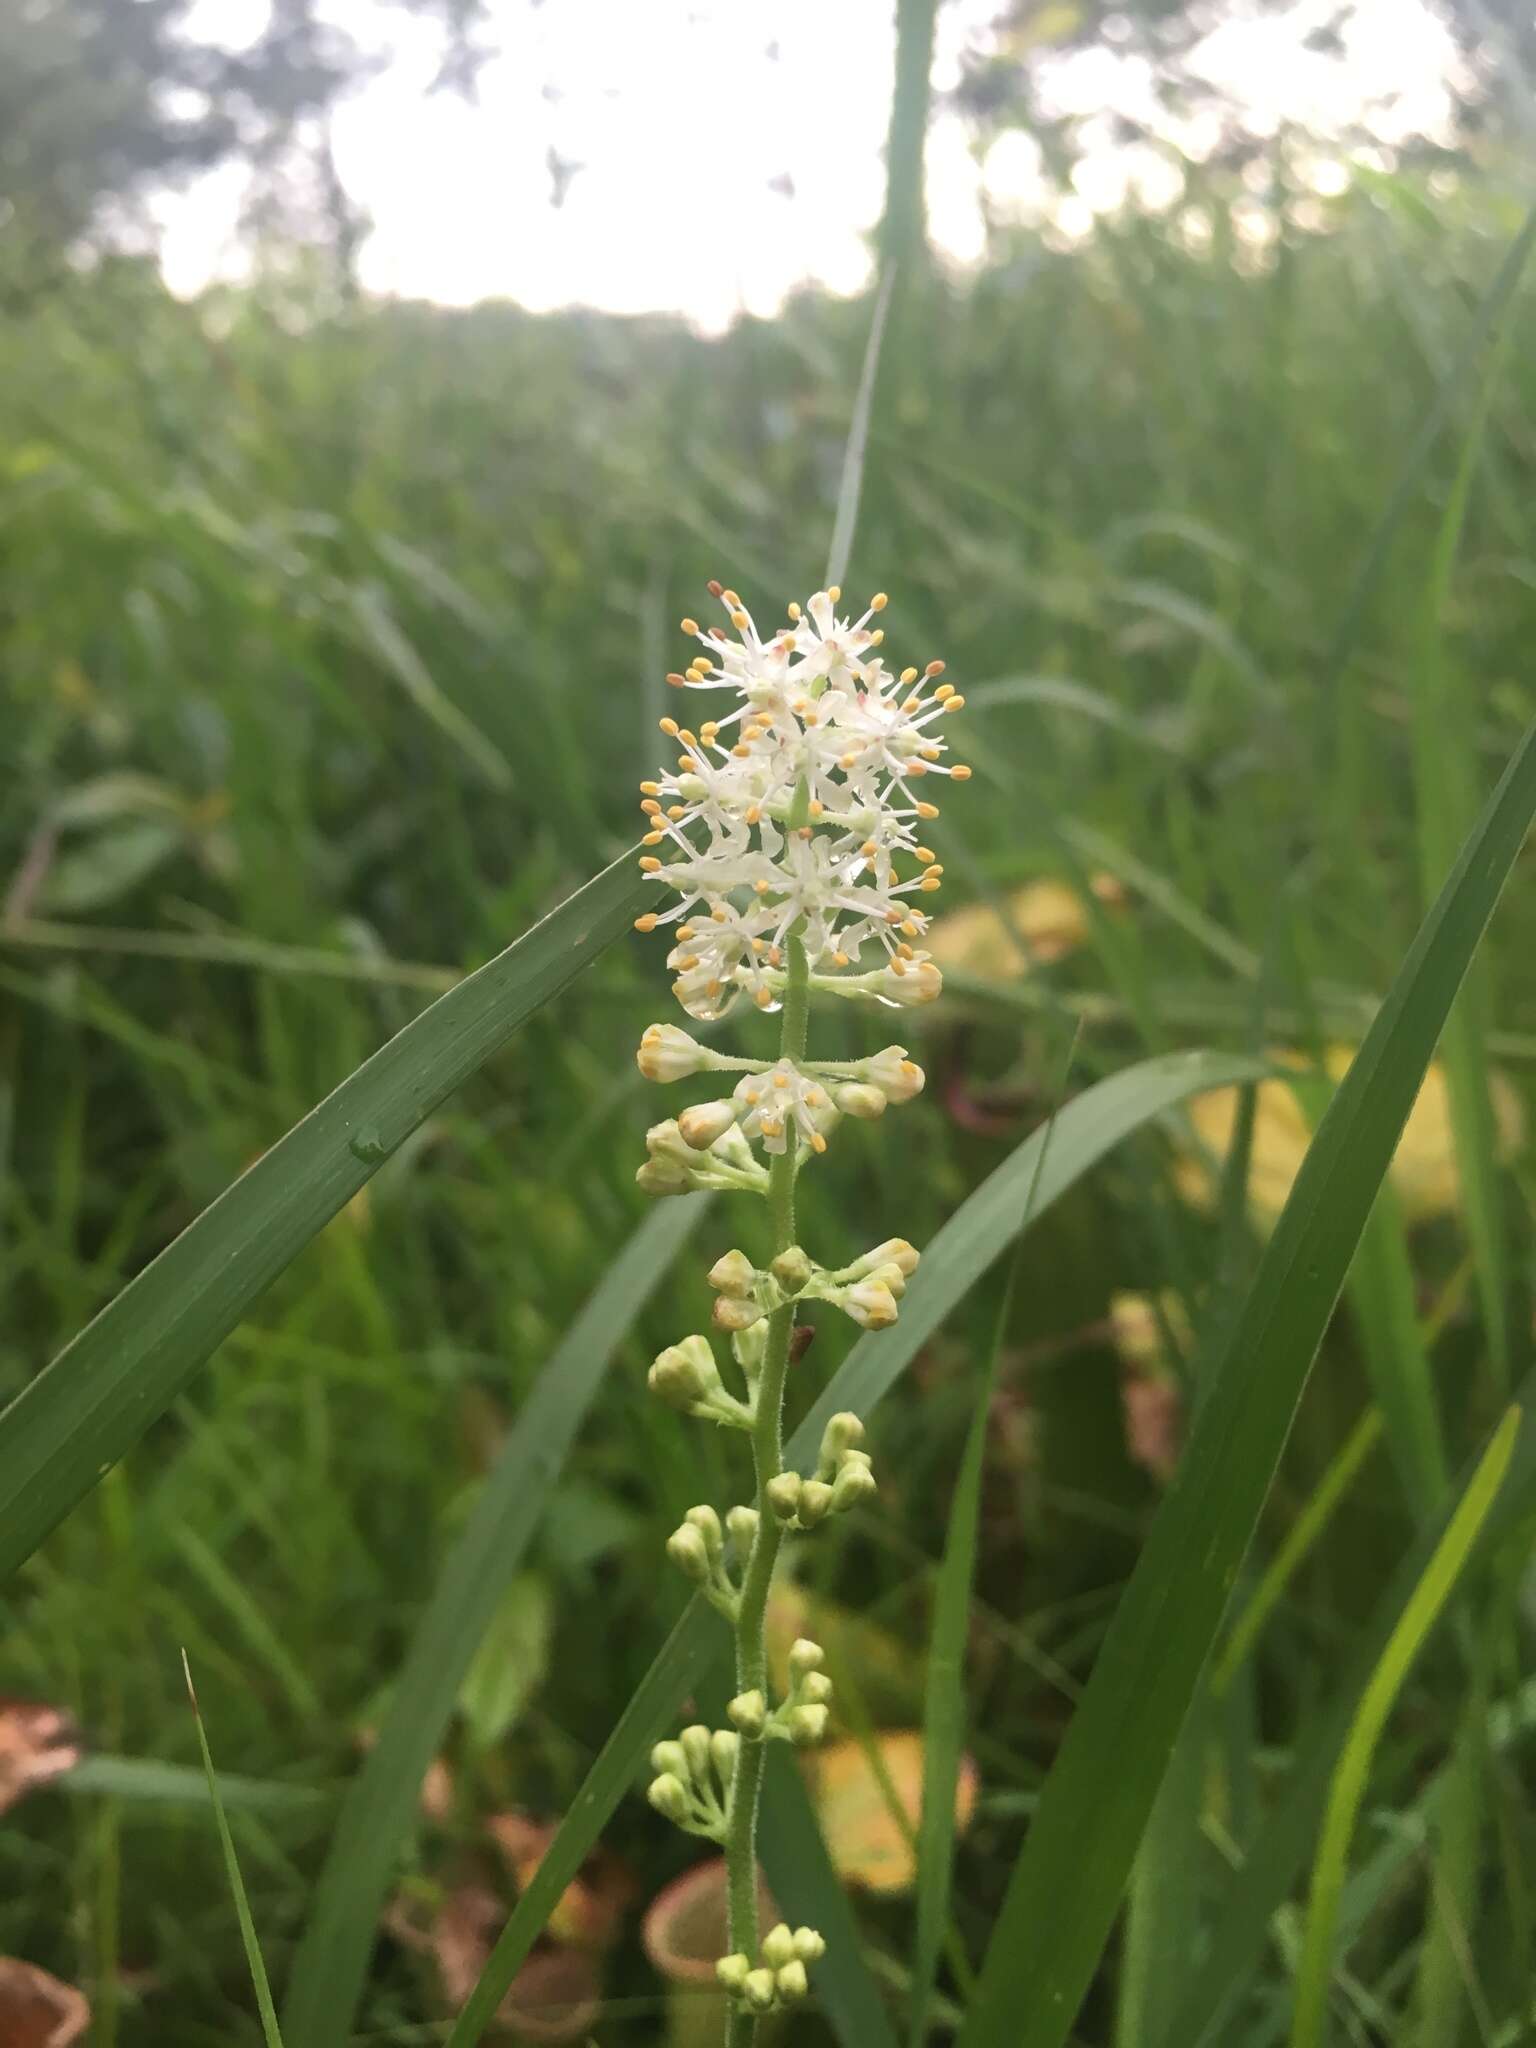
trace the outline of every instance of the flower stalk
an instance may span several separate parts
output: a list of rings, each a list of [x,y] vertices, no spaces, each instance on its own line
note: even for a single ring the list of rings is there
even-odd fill
[[[640,866],[678,902],[636,920],[642,932],[675,924],[673,992],[691,1017],[715,1022],[745,998],[781,1019],[775,1060],[719,1054],[674,1025],[651,1025],[636,1056],[645,1077],[664,1083],[716,1072],[740,1075],[729,1097],[702,1102],[651,1128],[638,1182],[658,1196],[711,1186],[764,1197],[772,1246],[764,1269],[733,1248],[710,1267],[714,1327],[727,1333],[744,1392],[727,1388],[710,1337],[694,1334],[660,1354],[650,1370],[651,1390],[676,1408],[749,1436],[755,1506],[694,1507],[668,1542],[668,1554],[734,1630],[736,1687],[725,1730],[692,1726],[654,1749],[650,1803],[678,1826],[718,1842],[728,1865],[728,1950],[716,1972],[730,1999],[725,2048],[752,2048],[760,2016],[803,1999],[825,1943],[813,1928],[759,1930],[756,1837],[768,1741],[812,1747],[826,1735],[832,1689],[813,1641],[792,1646],[789,1690],[774,1702],[765,1624],[775,1572],[788,1537],[862,1505],[877,1488],[857,1416],[833,1416],[811,1475],[785,1469],[783,1416],[800,1302],[826,1302],[869,1330],[892,1324],[919,1254],[898,1237],[833,1270],[816,1263],[796,1241],[796,1179],[846,1117],[869,1120],[920,1092],[923,1072],[894,1044],[866,1060],[817,1062],[808,1056],[811,996],[822,992],[905,1008],[933,999],[942,980],[921,945],[929,921],[920,901],[940,888],[943,869],[919,837],[938,809],[915,789],[930,774],[966,779],[931,728],[962,703],[937,662],[893,676],[879,658],[881,595],[856,622],[838,617],[836,587],[789,609],[789,624],[764,641],[736,593],[711,584],[739,638],[684,620],[705,651],[668,681],[680,689],[733,691],[736,707],[692,730],[667,717],[661,729],[680,746],[676,772],[641,784],[648,850]]]

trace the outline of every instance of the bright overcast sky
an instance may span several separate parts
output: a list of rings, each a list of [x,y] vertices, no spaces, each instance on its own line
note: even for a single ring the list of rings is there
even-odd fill
[[[429,90],[438,58],[437,32],[381,0],[332,0],[332,16],[388,62],[336,110],[333,134],[339,175],[375,223],[360,259],[368,289],[458,303],[505,296],[538,311],[577,302],[617,311],[673,310],[718,329],[743,308],[767,314],[804,281],[855,292],[868,279],[867,233],[878,218],[893,58],[892,0],[490,0],[499,52],[483,70],[475,103]],[[1238,22],[1211,40],[1206,68],[1242,93],[1259,125],[1295,118],[1326,129],[1351,119],[1366,98],[1397,97],[1388,130],[1437,128],[1445,119],[1448,40],[1419,0],[1360,0],[1346,66],[1303,49],[1304,32],[1334,12],[1329,0],[1299,0],[1290,19]],[[941,96],[928,147],[929,206],[934,240],[959,262],[981,252],[983,192],[994,207],[1027,206],[1035,186],[1033,146],[1015,134],[978,163],[965,125],[942,105],[966,45],[986,36],[996,0],[950,0],[941,10],[935,82]],[[158,203],[166,275],[184,292],[239,268],[240,173],[229,167]],[[1136,111],[1142,83],[1106,52],[1062,67],[1053,88],[1065,107],[1088,113],[1112,97]],[[189,22],[198,37],[239,47],[262,30],[269,0],[196,0]],[[1080,210],[1112,204],[1126,184],[1124,167],[1106,154],[1085,172]],[[551,153],[571,169],[562,205],[551,204]]]

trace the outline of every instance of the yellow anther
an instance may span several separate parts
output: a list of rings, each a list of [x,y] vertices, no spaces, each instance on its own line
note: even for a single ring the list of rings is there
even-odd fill
[[[922,846],[919,846],[913,849],[915,858],[921,863],[926,865],[934,861],[936,857],[932,850]]]
[[[827,1146],[827,1140],[821,1133],[817,1132],[811,1134],[810,1142],[813,1150],[819,1154],[825,1153]]]
[[[725,588],[719,593],[724,603],[733,610],[741,609],[741,601],[738,594],[732,588]]]
[[[748,1088],[743,1090],[743,1099],[751,1106],[755,1106],[760,1098],[761,1090],[756,1088]],[[760,995],[767,991],[759,991]]]
[[[813,1107],[818,1106],[825,1099],[823,1092],[819,1086],[812,1086],[806,1090],[804,1098],[807,1104]]]
[[[904,701],[901,707],[903,714],[910,715],[921,709],[923,700],[918,695],[913,695]]]
[[[690,617],[684,617],[680,623],[682,631],[687,634],[696,635],[701,631],[698,622]]]
[[[651,933],[656,927],[659,921],[656,913],[645,913],[634,920],[634,928],[643,933]]]
[[[954,686],[946,682],[939,685],[933,693],[936,700],[942,702],[955,694]]]
[[[698,744],[696,735],[689,728],[680,728],[677,737],[688,747],[695,748]]]
[[[745,816],[749,825],[757,825],[761,818],[761,806],[754,804],[747,809]]]
[[[722,905],[714,905],[711,910],[712,922],[723,923],[728,921],[728,910]]]
[[[748,615],[743,611],[738,609],[731,613],[731,621],[738,631],[744,631],[749,624]]]
[[[666,735],[675,737],[679,734],[680,728],[677,721],[669,717],[663,717],[659,722],[659,728]]]
[[[656,796],[660,794],[660,784],[652,780],[642,781],[639,788],[642,795],[651,796]]]
[[[945,663],[941,660],[936,660],[928,663],[924,672],[927,677],[932,678],[942,674],[945,668]]]
[[[963,781],[970,779],[973,771],[969,765],[959,764],[951,768],[949,772],[953,779]]]
[[[939,808],[930,802],[918,801],[915,806],[918,817],[930,821],[939,817]]]
[[[772,992],[765,987],[757,990],[755,994],[755,1000],[758,1006],[767,1009],[772,1003]]]
[[[850,963],[850,955],[840,950],[833,953],[833,962],[839,969],[847,967]]]
[[[903,919],[900,929],[909,938],[914,938],[919,935],[920,927],[918,923],[911,918]],[[911,957],[911,946],[903,946],[901,950],[905,953],[907,957]]]
[[[941,877],[935,872],[930,872],[924,876],[919,886],[921,892],[930,893],[942,887]]]
[[[857,750],[851,750],[840,756],[839,765],[843,770],[848,770],[855,766],[859,757]]]
[[[867,635],[867,644],[878,647],[883,644],[884,636],[883,629],[877,629],[871,633]]]
[[[688,815],[685,805],[678,804],[668,807],[667,816],[675,821],[681,820]]]
[[[904,686],[908,686],[918,679],[919,673],[918,668],[909,666],[900,673],[899,681]]]
[[[808,825],[803,825],[797,829],[797,836],[803,840],[809,840],[813,837],[812,828]]]
[[[914,957],[914,950],[904,939],[898,946],[897,951],[904,958],[909,960]],[[905,921],[901,928],[904,932],[908,929],[908,925]],[[910,1066],[912,1062],[905,1062],[905,1066]]]
[[[946,702],[944,708],[946,713],[959,711],[964,708],[965,700],[962,695],[954,694]]]
[[[766,879],[759,879],[752,885],[756,894],[763,895],[769,894],[770,884]]]
[[[641,843],[647,845],[660,844],[665,834],[658,830],[643,835]]]
[[[787,1089],[790,1084],[788,1076],[781,1071],[775,1071],[770,1077],[772,1084],[776,1089],[783,1090]]]
[[[908,778],[920,777],[928,772],[923,760],[919,759],[910,763],[906,771]]]
[[[802,616],[802,610],[798,602],[791,602],[788,606],[788,616],[793,622],[798,622]]]
[[[684,687],[689,679],[682,674],[674,672],[668,672],[666,678],[667,683],[678,688]]]
[[[866,858],[873,858],[878,852],[878,843],[871,839],[863,843],[860,850],[862,855]]]
[[[695,935],[696,927],[690,923],[685,923],[678,926],[676,937],[681,941],[691,940]]]
[[[718,997],[723,986],[717,977],[706,983],[706,994],[712,999]]]
[[[770,964],[776,968],[782,964],[782,953],[780,948],[776,945],[769,948],[767,958]]]
[[[734,758],[749,758],[751,753],[751,746],[744,742],[736,744],[730,751]]]
[[[660,869],[662,862],[653,855],[646,855],[639,858],[638,865],[643,871],[654,872]]]
[[[889,602],[887,593],[879,592],[870,600],[870,609],[876,612],[884,610]]]
[[[820,799],[811,799],[808,805],[809,816],[818,817],[823,816],[824,806]]]
[[[904,975],[906,971],[906,964],[900,955],[895,955],[890,962],[891,970],[899,977]]]
[[[837,585],[831,585],[827,591],[826,595],[834,604],[840,600],[841,596],[841,586]]]

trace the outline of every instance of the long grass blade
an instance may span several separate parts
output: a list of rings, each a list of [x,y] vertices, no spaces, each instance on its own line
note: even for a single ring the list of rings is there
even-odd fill
[[[188,1695],[193,1712],[209,1798],[214,1817],[267,2048],[283,2048],[283,2040],[264,1963],[227,1818],[204,1724],[186,1657],[183,1652],[183,1665]]]
[[[1249,1543],[1317,1348],[1453,1000],[1536,813],[1536,732],[1533,728],[1514,757],[1403,963],[1385,1003],[1316,1134],[1229,1339],[1218,1374],[1116,1614],[1049,1780],[994,1930],[975,2001],[960,2039],[966,2048],[1060,2048],[1088,1986],[1120,1901],[1137,1846]]]
[[[1036,1219],[1120,1141],[1189,1096],[1258,1076],[1264,1070],[1251,1060],[1210,1054],[1183,1054],[1150,1059],[1087,1090],[1029,1138],[973,1193],[932,1241],[903,1301],[900,1321],[893,1329],[861,1338],[785,1448],[790,1462],[813,1464],[827,1416],[849,1406],[867,1416],[931,1335],[1019,1231],[1026,1192],[1035,1187],[1030,1215]],[[448,2041],[448,2048],[470,2048],[481,2040],[513,1978],[670,1715],[725,1645],[717,1618],[696,1599],[668,1638],[587,1776],[533,1881],[521,1897]]]
[[[246,1172],[164,1251],[0,1415],[0,1577],[8,1576],[157,1420],[267,1287],[424,1119],[626,928],[643,893],[627,854],[593,879],[532,930],[407,1025]]]
[[[293,2048],[320,2047],[343,2037],[357,2001],[396,1858],[416,1808],[420,1785],[454,1708],[462,1680],[510,1579],[519,1567],[575,1437],[600,1387],[614,1350],[700,1220],[709,1199],[694,1194],[661,1205],[631,1238],[550,1358],[496,1460],[419,1621],[376,1743],[346,1799],[310,1911],[285,2002],[285,2018]]]
[[[1435,1624],[1463,1570],[1508,1469],[1520,1421],[1520,1409],[1509,1408],[1437,1546],[1366,1687],[1335,1770],[1314,1869],[1304,1943],[1298,1975],[1290,2048],[1321,2048],[1334,1962],[1336,1926],[1353,1835],[1376,1747],[1410,1667]]]

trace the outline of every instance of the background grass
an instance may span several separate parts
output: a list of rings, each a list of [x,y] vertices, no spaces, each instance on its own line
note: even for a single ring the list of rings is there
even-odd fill
[[[628,843],[681,614],[719,573],[766,613],[819,576],[870,308],[811,300],[707,343],[665,322],[335,304],[302,266],[188,309],[136,264],[115,262],[18,311],[0,334],[0,1391],[9,1397],[172,1235],[439,988],[487,958]],[[1459,360],[1522,216],[1492,177],[1436,195],[1406,174],[1344,198],[1262,263],[1230,238],[1216,184],[1208,248],[1129,220],[1072,254],[1000,243],[982,274],[908,299],[881,378],[849,584],[892,591],[891,643],[917,662],[942,653],[972,706],[956,726],[979,772],[939,825],[955,900],[1111,868],[1128,886],[1070,957],[999,989],[983,963],[907,1035],[931,1085],[901,1120],[849,1134],[805,1187],[806,1237],[829,1248],[899,1231],[920,1243],[1048,1109],[1076,1028],[1076,1084],[1152,1052],[1357,1039],[1415,929],[1437,849],[1453,844],[1534,712],[1536,291],[1516,283],[1494,376],[1452,375],[1442,435],[1409,478],[1368,590],[1357,581],[1435,394]],[[185,1644],[219,1764],[257,1788],[228,1804],[256,1929],[282,1986],[343,1782],[381,1718],[413,1624],[511,1417],[642,1208],[631,1177],[656,1100],[633,1072],[632,1045],[668,1002],[656,946],[623,942],[395,1156],[280,1281],[189,1393],[7,1586],[0,1689],[68,1703],[100,1753],[197,1767],[178,1654]],[[1192,1322],[1194,1374],[1258,1256],[1239,1201],[1224,1226],[1178,1198],[1167,1134],[1123,1147],[1036,1227],[998,1362],[967,1657],[969,1736],[983,1785],[951,1899],[960,1946],[977,1962],[1035,1797],[1157,1498],[1126,1452],[1107,1316],[1114,1291],[1159,1290]],[[626,1339],[540,1527],[497,1648],[524,1683],[453,1731],[454,1798],[401,1868],[425,1896],[466,1866],[490,1811],[560,1815],[685,1599],[655,1561],[682,1508],[728,1492],[725,1453],[643,1399],[643,1362],[703,1312],[686,1257]],[[1357,1898],[1339,2039],[1442,2042],[1528,2039],[1532,1813],[1518,1710],[1529,1649],[1517,1561],[1416,1664],[1378,1752],[1357,1853],[1393,1847],[1432,1769],[1454,1754],[1457,1817]],[[87,1985],[103,2042],[256,2043],[261,2033],[208,1807],[112,1772],[20,1805],[0,1825],[0,1945]],[[1462,1468],[1529,1363],[1529,1160],[1489,1176],[1496,1218],[1391,1219],[1329,1337],[1263,1525],[1255,1571],[1302,1516],[1390,1363],[1423,1349],[1448,1470]],[[1195,1948],[1361,1623],[1432,1504],[1381,1454],[1366,1463],[1294,1572],[1208,1736],[1221,1770],[1185,1772],[1181,1920]],[[979,1295],[935,1340],[878,1418],[881,1505],[805,1559],[813,1581],[895,1637],[913,1685],[873,1713],[913,1724],[951,1495],[996,1307]],[[1527,854],[1483,956],[1469,1070],[1496,1054],[1529,1108],[1536,1011]],[[417,1957],[384,1944],[356,2028],[360,2042],[429,2040],[441,2013]],[[629,1915],[608,1966],[603,2042],[662,2040],[660,1994]],[[1282,1923],[1221,2039],[1283,2039],[1296,1942]],[[694,1857],[638,1800],[607,1831],[643,1899]],[[1112,1960],[1078,2024],[1084,2043],[1146,2037],[1148,2007],[1117,1998]],[[913,1920],[892,1900],[860,1910],[897,1989]],[[829,1327],[806,1364],[802,1407],[847,1346]],[[877,1019],[828,1017],[850,1053],[882,1041]]]

